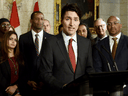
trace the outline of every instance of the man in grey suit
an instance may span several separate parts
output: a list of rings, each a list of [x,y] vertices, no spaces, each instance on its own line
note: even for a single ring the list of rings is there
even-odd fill
[[[92,60],[91,43],[89,39],[83,37],[78,35],[76,32],[80,23],[81,14],[79,8],[74,4],[66,4],[62,9],[61,20],[62,20],[61,22],[63,26],[63,31],[59,34],[50,38],[49,38],[44,42],[43,47],[43,53],[41,59],[42,65],[41,63],[40,69],[40,73],[42,81],[46,84],[48,88],[48,92],[46,93],[50,94],[50,96],[55,92],[59,90],[65,86],[69,83],[80,77],[88,72],[93,72]],[[72,38],[72,44],[71,44],[73,52],[73,53],[70,51],[69,44],[71,43],[69,43]],[[84,91],[85,93],[81,94],[84,95],[89,94],[88,92],[86,93],[85,91],[89,89],[87,87]],[[69,95],[66,94],[62,96],[72,96],[71,94]],[[74,54],[71,57],[71,53]],[[61,96],[60,94],[59,96]]]

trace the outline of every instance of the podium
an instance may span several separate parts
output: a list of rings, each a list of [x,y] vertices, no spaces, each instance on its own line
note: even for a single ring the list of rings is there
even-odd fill
[[[84,75],[80,77],[68,84],[62,89],[58,92],[55,94],[61,94],[73,92],[74,95],[68,95],[71,96],[80,96],[78,91],[81,87],[82,83],[83,85],[85,81],[89,81],[89,88],[92,88],[93,89],[93,93],[91,94],[94,94],[94,92],[101,92],[102,90],[107,91],[108,91],[114,86],[119,85],[123,86],[124,84],[128,84],[128,71],[115,71],[113,72],[107,72],[93,73],[89,73]],[[61,96],[61,95],[54,95],[57,96]],[[63,95],[62,96],[66,96],[67,95]],[[72,91],[73,90],[75,91]]]

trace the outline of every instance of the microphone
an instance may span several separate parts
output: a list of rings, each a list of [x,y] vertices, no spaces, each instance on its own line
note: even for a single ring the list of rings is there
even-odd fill
[[[116,63],[114,59],[112,58],[113,62],[115,66],[116,71],[119,71]],[[108,53],[112,56],[112,54],[102,45],[101,45],[104,50],[108,52],[106,53]]]
[[[96,45],[95,47],[105,59],[107,62],[108,68],[110,72],[112,71],[109,63],[107,59],[103,54],[97,47]]]

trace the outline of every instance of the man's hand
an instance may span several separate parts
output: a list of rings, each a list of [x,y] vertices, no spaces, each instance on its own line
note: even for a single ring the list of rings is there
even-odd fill
[[[32,90],[37,90],[37,83],[34,81],[29,81],[26,83],[34,89]]]
[[[5,92],[11,95],[13,95],[13,94],[16,90],[18,87],[17,85],[15,85],[7,87],[5,91],[7,91]]]

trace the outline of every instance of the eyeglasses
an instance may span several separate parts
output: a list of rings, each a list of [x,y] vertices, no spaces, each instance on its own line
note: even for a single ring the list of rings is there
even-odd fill
[[[0,26],[4,27],[8,26],[6,27],[11,27],[11,25],[9,24],[3,24]]]
[[[102,29],[105,25],[106,24],[103,25],[95,26],[95,28],[98,28],[102,27]]]
[[[106,24],[109,26],[113,25],[112,24],[116,25],[120,23],[119,21],[114,21],[116,22],[110,22]]]

